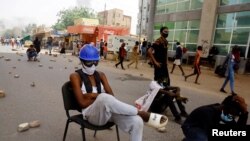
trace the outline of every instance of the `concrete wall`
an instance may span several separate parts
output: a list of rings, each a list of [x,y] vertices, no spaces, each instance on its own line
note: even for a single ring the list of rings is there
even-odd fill
[[[217,8],[219,3],[218,2],[214,2],[214,0],[204,0],[202,9],[200,25],[200,30],[198,40],[198,45],[202,45],[205,41],[206,43],[207,41],[206,46],[203,46],[203,57],[207,57],[209,52],[209,48],[212,46],[213,38],[214,31],[216,22]]]

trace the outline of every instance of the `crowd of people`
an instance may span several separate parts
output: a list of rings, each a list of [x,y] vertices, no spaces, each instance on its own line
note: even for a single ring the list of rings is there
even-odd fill
[[[138,69],[138,62],[140,53],[145,62],[149,59],[154,69],[154,78],[150,83],[145,95],[135,100],[135,106],[127,104],[117,99],[114,94],[106,76],[103,72],[96,70],[101,57],[107,60],[107,42],[100,40],[99,48],[93,43],[87,43],[75,41],[72,42],[73,48],[73,55],[78,56],[82,66],[83,67],[70,75],[70,79],[77,102],[82,109],[83,118],[93,124],[98,125],[103,125],[110,121],[114,122],[122,131],[129,133],[131,141],[141,141],[143,136],[143,122],[150,126],[162,131],[164,130],[168,120],[167,116],[163,112],[169,107],[176,123],[181,124],[181,128],[185,137],[182,141],[207,141],[210,132],[213,127],[218,126],[222,123],[232,127],[239,126],[245,126],[248,118],[248,111],[246,102],[240,95],[235,92],[234,87],[234,74],[238,67],[239,60],[240,61],[239,49],[236,45],[228,55],[224,64],[227,69],[227,75],[225,81],[219,91],[225,93],[225,86],[230,80],[231,95],[227,96],[221,103],[216,103],[208,105],[202,105],[189,113],[186,111],[185,104],[189,101],[185,95],[181,95],[181,87],[171,85],[171,81],[168,69],[168,42],[167,38],[169,33],[167,26],[160,29],[160,37],[151,44],[147,43],[145,39],[142,43],[136,41],[132,49],[130,61],[127,65],[127,69],[135,62],[135,69]],[[191,76],[196,75],[195,83],[199,84],[198,79],[201,73],[200,64],[201,64],[202,46],[197,46],[193,67],[193,73],[187,76],[181,66],[183,53],[186,53],[185,49],[181,46],[180,42],[176,42],[176,49],[173,66],[170,73],[173,73],[176,65],[180,68],[185,81]],[[41,49],[41,42],[37,36],[26,52],[28,61],[37,61],[37,57]],[[119,62],[115,64],[116,69],[120,65],[123,70],[125,70],[123,63],[128,54],[125,48],[126,44],[122,42],[118,52]],[[53,40],[50,36],[47,41],[47,45],[50,56],[52,53],[52,44]],[[61,52],[66,53],[65,50]]]

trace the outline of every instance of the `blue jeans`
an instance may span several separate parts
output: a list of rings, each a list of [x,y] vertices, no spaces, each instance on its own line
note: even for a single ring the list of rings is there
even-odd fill
[[[222,89],[224,89],[228,82],[229,80],[230,82],[230,86],[231,92],[234,92],[234,71],[233,67],[234,63],[230,63],[230,66],[228,68],[228,75],[227,75],[225,80],[222,86]]]
[[[185,138],[181,141],[208,141],[208,137],[206,133],[203,129],[196,127],[182,127],[183,132],[185,136]]]
[[[36,58],[37,56],[37,52],[28,52],[27,55],[28,59],[32,59],[30,58],[34,57]]]

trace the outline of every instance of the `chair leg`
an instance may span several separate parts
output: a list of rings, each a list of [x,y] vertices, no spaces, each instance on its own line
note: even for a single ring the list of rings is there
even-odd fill
[[[67,120],[65,129],[63,139],[63,141],[65,141],[68,128],[69,122],[71,121]]]
[[[119,132],[118,125],[116,125],[117,138],[117,141],[120,141]]]
[[[85,134],[85,129],[82,125],[81,129],[82,131],[82,135],[83,141],[86,141]]]
[[[93,138],[94,137],[96,137],[97,130],[95,130]]]

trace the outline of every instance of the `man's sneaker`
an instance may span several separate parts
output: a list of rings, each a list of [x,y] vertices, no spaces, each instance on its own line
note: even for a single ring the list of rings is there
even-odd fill
[[[222,87],[220,90],[220,92],[227,93]]]
[[[232,95],[236,95],[238,94],[233,91],[232,92]]]

